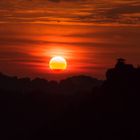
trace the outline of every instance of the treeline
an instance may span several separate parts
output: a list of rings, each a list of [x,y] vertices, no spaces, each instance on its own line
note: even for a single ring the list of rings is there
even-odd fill
[[[138,139],[140,120],[140,68],[136,68],[129,64],[126,64],[124,59],[118,59],[118,61],[114,68],[108,70],[106,74],[107,80],[103,81],[87,76],[76,76],[68,78],[59,82],[53,81],[48,81],[43,79],[37,78],[33,80],[26,78],[19,79],[21,78],[7,76],[3,74],[0,74],[0,107],[1,121],[0,125],[1,129],[1,135],[2,139],[6,139],[35,140],[51,138],[79,139],[83,138],[88,139],[88,138],[99,139],[117,139]]]

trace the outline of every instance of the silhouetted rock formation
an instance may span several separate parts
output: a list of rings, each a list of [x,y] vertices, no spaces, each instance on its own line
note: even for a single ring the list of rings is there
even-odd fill
[[[108,126],[105,132],[108,131],[112,132],[119,133],[119,137],[131,139],[137,139],[138,129],[140,122],[138,118],[140,117],[140,113],[139,109],[140,105],[139,99],[140,101],[140,72],[139,68],[135,68],[134,66],[130,64],[126,64],[124,59],[118,59],[118,61],[114,68],[108,70],[106,74],[107,78],[102,87],[100,88],[102,96],[100,100],[104,106],[100,107],[102,114],[105,117],[101,120],[103,121],[104,125],[108,125]],[[107,122],[109,123],[104,123]]]
[[[115,64],[115,68],[111,69],[108,70],[106,74],[107,80],[113,80],[117,79],[115,80],[119,79],[122,80],[124,79],[125,81],[128,77],[128,79],[133,78],[137,78],[139,72],[138,68],[134,68],[133,65],[129,64],[126,64],[124,59],[118,59],[118,61],[116,65]]]
[[[88,137],[92,138],[96,140],[105,139],[116,140],[120,139],[124,140],[125,139],[138,139],[140,120],[140,68],[136,68],[130,64],[126,64],[124,59],[120,58],[114,68],[108,70],[106,74],[107,79],[103,81],[87,76],[76,76],[68,78],[59,82],[53,81],[48,81],[43,79],[37,78],[32,80],[29,78],[20,78],[7,76],[1,73],[0,74],[0,103],[1,123],[0,121],[3,136],[2,140],[7,139],[34,140],[52,138],[59,138],[65,136],[66,139],[72,139],[72,137],[79,139],[83,138],[88,139]]]

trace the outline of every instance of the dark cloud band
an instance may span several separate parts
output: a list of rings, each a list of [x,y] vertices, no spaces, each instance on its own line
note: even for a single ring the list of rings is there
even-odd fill
[[[115,1],[107,0],[54,0],[11,0],[1,0],[0,3],[0,17],[1,15],[0,23],[12,23],[16,22],[23,23],[43,23],[47,24],[49,23],[60,24],[64,23],[65,24],[113,24],[111,23],[118,24],[131,24],[131,25],[135,24],[140,25],[140,1],[138,0],[128,0],[124,1],[114,0]]]

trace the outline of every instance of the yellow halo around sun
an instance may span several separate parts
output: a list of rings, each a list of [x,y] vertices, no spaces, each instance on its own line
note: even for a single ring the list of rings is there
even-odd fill
[[[49,66],[51,70],[61,71],[62,70],[66,70],[67,66],[67,62],[66,59],[60,56],[56,56],[52,58],[51,59],[49,63]]]

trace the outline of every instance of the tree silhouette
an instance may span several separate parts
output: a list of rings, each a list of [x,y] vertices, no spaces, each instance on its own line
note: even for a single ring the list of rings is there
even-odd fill
[[[107,70],[106,75],[106,80],[102,81],[92,77],[80,75],[81,76],[74,76],[61,81],[59,83],[55,81],[48,81],[44,79],[37,78],[32,80],[29,78],[25,78],[11,77],[0,73],[0,101],[1,123],[2,133],[1,135],[2,139],[11,139],[11,138],[23,140],[31,140],[46,139],[51,137],[56,138],[66,136],[77,137],[78,139],[91,137],[94,139],[138,139],[140,120],[140,110],[139,112],[140,104],[140,67],[136,68],[132,65],[126,63],[125,59],[119,58],[114,68]]]

